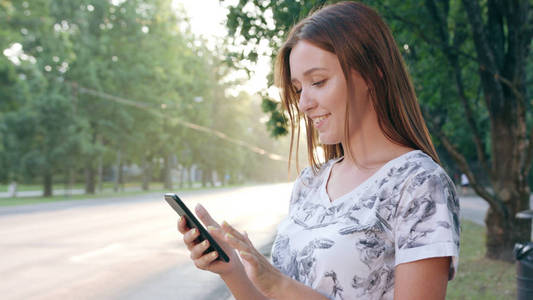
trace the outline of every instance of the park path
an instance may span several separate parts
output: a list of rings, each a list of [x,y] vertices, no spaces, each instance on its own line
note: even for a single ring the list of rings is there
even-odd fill
[[[469,193],[464,196],[460,195],[460,204],[461,218],[469,220],[480,225],[486,226],[485,225],[484,219],[489,206],[487,202],[483,199],[475,194]],[[531,194],[530,199],[530,206],[533,210],[533,194]]]

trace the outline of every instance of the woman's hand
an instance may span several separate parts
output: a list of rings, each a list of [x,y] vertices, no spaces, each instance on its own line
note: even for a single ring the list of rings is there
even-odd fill
[[[218,257],[218,253],[214,251],[204,254],[205,250],[209,248],[210,245],[208,239],[200,243],[196,240],[200,235],[197,229],[192,229],[187,227],[185,218],[181,217],[178,221],[178,231],[183,234],[183,240],[190,252],[190,257],[193,261],[196,267],[200,269],[209,271],[221,275],[226,275],[235,271],[243,268],[242,264],[235,250],[230,247],[224,240],[224,235],[218,223],[213,219],[202,205],[198,204],[195,209],[197,217],[207,226],[208,233],[209,232],[226,253],[230,259],[228,263],[218,260],[214,260]]]
[[[249,239],[247,233],[242,234],[235,229],[230,225],[224,221],[222,225],[222,229],[224,232],[225,241],[232,247],[239,251],[239,255],[243,260],[245,270],[249,278],[258,290],[267,297],[272,298],[276,298],[275,292],[278,292],[289,278],[282,274],[278,269],[271,265],[269,261],[259,252],[255,248]]]

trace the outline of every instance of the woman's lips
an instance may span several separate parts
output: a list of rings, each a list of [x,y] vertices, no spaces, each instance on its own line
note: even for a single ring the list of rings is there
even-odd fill
[[[316,117],[313,118],[313,123],[314,125],[317,129],[320,128],[331,114],[330,113]]]

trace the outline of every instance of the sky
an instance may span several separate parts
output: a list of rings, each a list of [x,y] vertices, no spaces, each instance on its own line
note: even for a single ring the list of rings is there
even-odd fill
[[[228,34],[225,26],[227,9],[219,3],[219,0],[174,0],[173,5],[182,5],[188,14],[193,32],[202,35],[210,41],[208,42],[214,42],[214,37],[224,37]],[[258,62],[255,68],[255,72],[248,82],[241,88],[251,94],[253,94],[267,87],[267,76],[270,71],[270,59],[266,57],[260,57]],[[235,76],[244,77],[246,73],[244,71],[235,73]],[[231,4],[231,1],[224,1],[227,2]],[[238,88],[235,92],[239,92]],[[235,0],[232,2],[239,2]]]

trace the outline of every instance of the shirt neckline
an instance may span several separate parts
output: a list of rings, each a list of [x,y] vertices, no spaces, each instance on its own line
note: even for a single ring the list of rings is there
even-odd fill
[[[393,164],[398,161],[410,155],[418,152],[422,152],[421,150],[417,149],[405,153],[389,161],[382,166],[375,172],[369,177],[353,189],[346,193],[340,196],[333,200],[331,200],[327,191],[326,187],[330,177],[332,168],[337,162],[344,157],[334,158],[327,168],[325,173],[325,177],[321,184],[320,188],[320,192],[322,195],[322,199],[331,206],[331,205],[335,205],[347,198],[353,194],[357,191],[363,188],[373,181],[373,179],[386,170]]]

